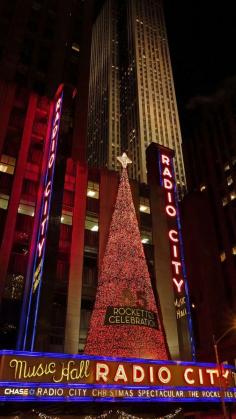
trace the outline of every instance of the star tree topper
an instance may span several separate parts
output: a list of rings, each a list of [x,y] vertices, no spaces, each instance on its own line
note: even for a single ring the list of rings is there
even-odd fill
[[[128,164],[131,164],[132,162],[128,157],[126,153],[123,153],[122,156],[118,156],[117,159],[121,164],[123,168],[126,168]]]

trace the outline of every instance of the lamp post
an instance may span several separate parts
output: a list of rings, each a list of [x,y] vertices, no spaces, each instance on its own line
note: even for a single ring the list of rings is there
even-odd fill
[[[217,339],[216,340],[214,334],[213,337],[213,343],[216,361],[217,365],[219,369],[219,376],[220,390],[221,402],[223,417],[225,419],[229,418],[228,417],[226,406],[225,402],[224,397],[222,386],[222,370],[219,358],[218,347],[218,343],[231,331],[236,329],[236,326],[233,326],[228,329]]]

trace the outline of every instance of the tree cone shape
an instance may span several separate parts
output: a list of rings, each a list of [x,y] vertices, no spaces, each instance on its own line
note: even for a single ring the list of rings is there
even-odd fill
[[[147,358],[152,359],[168,359],[168,353],[158,313],[143,249],[127,173],[126,169],[123,169],[120,182],[114,212],[112,218],[108,240],[99,277],[97,293],[94,307],[91,317],[90,326],[84,353],[102,356]]]

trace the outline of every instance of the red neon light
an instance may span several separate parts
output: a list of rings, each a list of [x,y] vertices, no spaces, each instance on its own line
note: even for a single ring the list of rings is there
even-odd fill
[[[40,234],[39,235],[37,249],[37,257],[36,270],[37,274],[34,278],[34,292],[39,284],[41,270],[38,271],[37,267],[41,265],[41,260],[43,256],[46,240],[47,224],[49,215],[50,201],[52,189],[52,181],[53,171],[55,159],[55,155],[57,136],[59,128],[61,107],[62,101],[62,97],[58,97],[55,107],[55,114],[52,127],[51,142],[48,159],[47,171],[48,175],[48,180],[43,193],[44,200],[42,212],[42,218],[39,230]]]
[[[44,197],[45,197],[43,213],[43,219],[41,222],[40,230],[41,232],[39,239],[38,248],[38,257],[40,258],[42,255],[43,250],[45,243],[45,226],[48,218],[49,206],[49,202],[51,190],[51,180],[49,180],[45,188]],[[57,101],[55,109],[56,113],[53,124],[52,133],[52,142],[49,156],[48,169],[51,169],[53,165],[55,158],[55,139],[59,126],[60,116],[61,96]]]
[[[167,215],[173,220],[177,216],[177,212],[175,204],[174,187],[174,181],[170,166],[170,159],[166,154],[161,154],[162,172],[163,185],[166,192],[166,201],[167,203],[165,209]],[[178,294],[181,294],[183,291],[184,281],[182,277],[182,266],[180,258],[179,240],[178,231],[172,228],[168,233],[170,242],[171,254],[172,258],[171,263],[173,277],[172,278],[173,283]]]

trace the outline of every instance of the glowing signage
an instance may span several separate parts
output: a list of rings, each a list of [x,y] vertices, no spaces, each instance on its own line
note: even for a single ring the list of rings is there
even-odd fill
[[[181,230],[177,196],[173,160],[173,151],[167,148],[158,145],[159,172],[160,182],[164,189],[165,197],[165,211],[167,219],[168,231],[168,238],[170,251],[171,267],[171,279],[173,284],[174,294],[174,300],[178,333],[180,341],[183,342],[183,336],[186,342],[188,341],[191,348],[192,356],[195,357],[195,349],[193,339],[192,324],[190,311],[190,307],[187,282],[186,278],[183,251]],[[187,344],[185,342],[185,348],[187,348]]]
[[[145,326],[157,329],[159,328],[158,323],[157,316],[155,312],[147,310],[140,308],[130,307],[124,306],[126,307],[116,307],[108,306],[105,316],[105,320],[104,325],[118,325],[127,324],[135,326]]]
[[[52,185],[54,169],[56,153],[57,142],[59,127],[61,111],[62,101],[62,94],[57,100],[55,106],[54,116],[51,134],[51,138],[47,169],[46,183],[44,189],[43,198],[43,202],[41,216],[41,220],[38,239],[35,269],[33,283],[33,292],[35,292],[39,284],[42,274],[43,260],[46,238],[48,219],[49,215],[50,203],[52,189]]]
[[[236,401],[236,391],[234,375],[234,367],[226,365],[220,380],[220,372],[215,364],[172,361],[160,361],[140,359],[113,358],[82,355],[69,355],[63,354],[5,351],[0,351],[0,401],[59,401],[98,401],[102,399],[108,401],[180,401],[184,402],[195,401],[219,402],[223,396],[226,401]]]
[[[44,159],[41,179],[34,227],[36,232],[35,237],[31,245],[30,258],[28,266],[22,310],[17,347],[20,349],[29,349],[33,351],[37,319],[43,269],[45,248],[50,209],[50,205],[53,187],[53,183],[57,146],[60,123],[63,95],[61,85],[52,104],[50,124],[51,123],[49,134],[45,142]]]
[[[178,228],[174,229],[170,229],[168,234],[169,236],[171,254],[172,276],[173,283],[176,290],[179,295],[183,295],[184,291],[184,281],[182,269],[182,265],[180,257],[180,251],[179,242],[180,244]],[[166,205],[165,209],[168,217],[177,217],[177,212],[175,198],[175,186],[171,164],[171,160],[170,157],[162,153],[160,157],[161,161],[162,173],[163,185],[166,192]]]

